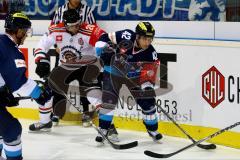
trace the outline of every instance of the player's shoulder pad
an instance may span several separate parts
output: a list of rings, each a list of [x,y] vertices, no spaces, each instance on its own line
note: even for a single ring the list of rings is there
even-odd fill
[[[95,24],[89,24],[83,23],[84,24],[81,24],[79,33],[80,32],[82,34],[90,37],[89,44],[93,46],[94,46],[97,41],[98,41],[101,36],[102,35],[106,32],[97,25]]]
[[[127,35],[131,35],[132,38],[135,34],[135,32],[133,30],[129,29],[123,29],[125,30],[121,30],[116,32],[118,34],[122,34],[120,35],[124,34]]]
[[[90,36],[96,27],[99,27],[95,24],[92,24],[82,23],[80,27],[80,31],[79,32],[84,35]]]
[[[66,27],[65,29],[64,23],[57,23],[59,24],[54,24],[49,26],[49,28],[48,28],[50,33],[57,32],[66,32]]]
[[[134,39],[135,36],[135,32],[130,29],[123,29],[125,30],[121,30],[116,32],[115,33],[117,37],[122,37],[119,39]]]
[[[130,33],[130,34],[134,34],[136,33],[132,30],[130,29],[125,29],[121,31],[124,32],[126,31]]]

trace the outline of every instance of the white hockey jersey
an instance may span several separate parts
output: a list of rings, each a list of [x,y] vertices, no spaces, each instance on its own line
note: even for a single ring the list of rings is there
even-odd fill
[[[38,60],[45,56],[45,55],[53,45],[57,46],[60,51],[59,61],[59,65],[61,60],[64,60],[64,54],[68,51],[72,52],[73,53],[78,57],[80,57],[84,55],[89,55],[96,56],[94,46],[97,41],[102,34],[105,33],[102,29],[97,26],[98,25],[82,24],[80,27],[79,33],[75,35],[71,35],[71,34],[67,32],[63,24],[61,22],[60,24],[54,25],[53,25],[49,27],[50,33],[49,35],[44,35],[39,42],[37,47],[34,52],[35,60],[35,62],[38,62]]]

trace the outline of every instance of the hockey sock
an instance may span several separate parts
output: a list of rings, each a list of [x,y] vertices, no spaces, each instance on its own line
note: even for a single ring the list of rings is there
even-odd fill
[[[22,158],[22,149],[21,140],[19,139],[13,142],[9,143],[4,142],[3,145],[6,157],[8,158],[6,159],[15,160],[21,160]]]
[[[48,102],[43,106],[39,106],[39,107],[40,116],[39,114],[40,122],[41,123],[45,124],[51,121],[52,106],[52,100]]]
[[[99,127],[103,129],[107,129],[108,130],[110,128],[113,118],[114,111],[113,110],[101,108],[99,112]]]
[[[155,114],[151,115],[143,115],[143,122],[146,127],[147,130],[152,131],[156,131],[158,128],[158,120]]]
[[[45,124],[51,121],[51,115],[52,111],[51,113],[52,108],[50,108],[47,112],[47,109],[43,110],[39,108],[40,114],[39,116],[40,120],[41,123]]]

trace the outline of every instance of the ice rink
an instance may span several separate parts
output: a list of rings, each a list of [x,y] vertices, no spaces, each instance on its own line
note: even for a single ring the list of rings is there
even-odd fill
[[[84,128],[79,125],[61,124],[58,126],[53,128],[51,132],[39,133],[28,133],[28,125],[32,123],[33,121],[20,120],[23,126],[23,134],[22,138],[23,144],[23,152],[24,160],[71,160],[94,159],[102,160],[103,159],[114,159],[118,160],[139,159],[154,159],[143,154],[144,150],[149,150],[161,153],[167,153],[175,151],[191,143],[191,141],[186,139],[176,138],[172,137],[164,136],[160,143],[154,143],[150,137],[144,132],[137,132],[122,130],[118,129],[120,140],[121,138],[121,143],[125,143],[137,140],[140,144],[136,147],[131,149],[123,150],[116,150],[112,148],[109,144],[105,143],[105,145],[100,147],[95,143],[95,136],[97,135],[96,131],[92,128]],[[217,146],[217,149],[209,151],[204,150],[197,147],[192,148],[186,151],[184,151],[168,159],[187,160],[185,159],[198,160],[240,160],[240,150],[221,146]]]

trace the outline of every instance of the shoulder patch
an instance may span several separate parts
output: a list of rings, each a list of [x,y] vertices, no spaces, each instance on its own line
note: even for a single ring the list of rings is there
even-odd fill
[[[20,68],[25,67],[26,69],[26,64],[25,60],[21,59],[15,59],[14,62],[15,60],[16,68]]]

